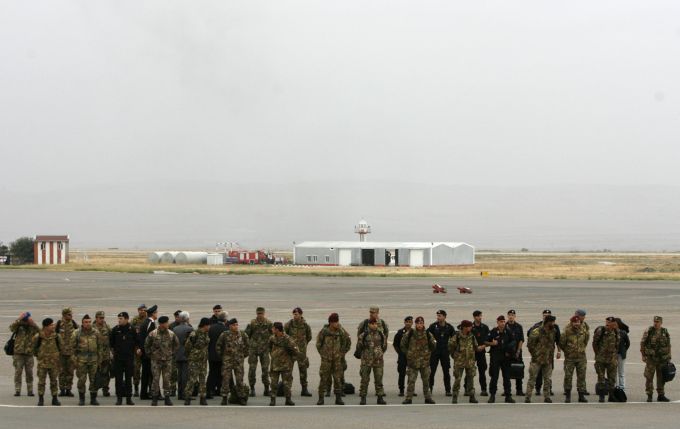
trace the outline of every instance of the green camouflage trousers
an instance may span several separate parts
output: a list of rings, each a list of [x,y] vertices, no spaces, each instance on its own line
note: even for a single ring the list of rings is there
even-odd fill
[[[360,388],[360,396],[367,396],[368,386],[370,382],[370,375],[372,371],[374,376],[375,389],[376,395],[381,397],[385,395],[383,384],[383,374],[384,366],[374,367],[361,365],[360,370],[360,375],[361,379]]]
[[[59,389],[65,389],[70,391],[72,388],[73,381],[75,369],[75,361],[73,356],[69,355],[68,356],[60,354],[59,359],[60,363],[59,382]]]
[[[89,377],[89,389],[90,393],[97,393],[97,387],[95,382],[97,369],[98,369],[97,362],[95,361],[88,362],[79,362],[76,370],[76,374],[78,379],[77,384],[77,388],[79,393],[86,393],[86,382]]]
[[[299,372],[300,383],[302,387],[307,387],[308,385],[308,381],[307,370],[309,367],[309,359],[305,356],[304,360],[302,362],[298,361],[297,361]]]
[[[617,362],[616,361],[609,363],[595,362],[595,368],[597,375],[598,379],[598,383],[604,382],[606,372],[606,377],[610,389],[613,389],[616,384],[617,372]]]
[[[543,394],[545,398],[549,398],[552,387],[552,374],[553,368],[551,363],[546,364],[542,364],[535,362],[531,362],[529,370],[529,378],[527,384],[526,396],[530,399],[533,393],[538,372],[541,371],[543,379]]]
[[[185,398],[191,397],[194,389],[197,384],[200,398],[204,398],[206,395],[206,383],[207,365],[206,361],[200,362],[188,361],[188,378],[184,393]]]
[[[285,398],[290,398],[292,385],[293,380],[292,371],[270,371],[269,376],[270,374],[271,379],[272,387],[270,394],[271,398],[276,398],[279,377],[281,377],[284,387]]]
[[[342,389],[344,377],[344,369],[341,361],[322,360],[320,364],[319,375],[320,375],[319,394],[321,396],[325,395],[326,389],[330,390],[330,387],[333,382],[333,390],[336,395],[342,394]]]
[[[13,354],[13,365],[15,369],[14,381],[15,385],[15,391],[20,393],[22,382],[22,374],[25,370],[25,375],[27,387],[27,392],[33,392],[33,376],[34,356],[27,354]]]
[[[659,363],[653,362],[648,359],[646,363],[644,374],[646,380],[645,387],[646,392],[648,395],[652,395],[654,390],[654,377],[656,373],[657,391],[658,395],[665,395],[664,387],[665,383],[663,379],[662,373],[662,369],[663,363]]]
[[[170,380],[171,390],[175,390],[177,388],[178,376],[178,365],[177,365],[175,360],[173,358],[171,361],[170,378]]]
[[[417,368],[407,367],[407,374],[408,378],[406,399],[412,399],[415,388],[415,384],[419,374],[423,385],[423,392],[425,399],[431,398],[431,393],[429,385],[430,371],[429,364],[421,368]]]
[[[222,370],[222,378],[221,397],[228,397],[230,389],[230,380],[233,379],[236,391],[236,392],[240,392],[243,387],[244,371],[244,365],[242,364],[235,366],[227,366],[223,361]]]
[[[268,370],[270,365],[270,357],[268,352],[258,354],[251,352],[248,358],[249,367],[248,376],[249,385],[254,386],[256,382],[256,372],[258,361],[258,357],[261,367],[261,377],[263,385],[266,387],[270,386]]]
[[[465,377],[464,386],[468,386],[469,390],[465,391],[471,396],[474,396],[475,392],[474,383],[474,378],[477,373],[476,361],[471,367],[465,367],[461,366],[459,367],[454,365],[453,372],[454,378],[455,378],[452,392],[453,396],[457,396],[460,389],[461,381],[464,371],[465,373]]]
[[[578,393],[586,393],[586,380],[587,362],[585,358],[580,360],[564,360],[564,392],[571,392],[572,388],[572,381],[574,370],[576,371],[576,376],[577,380],[576,384]]]
[[[106,361],[101,364],[99,368],[103,373],[111,375],[111,361]],[[103,392],[109,392],[110,376],[106,378],[105,385],[103,386],[99,386],[102,388]]]
[[[140,356],[136,355],[135,354],[134,362],[133,383],[134,386],[138,386],[141,380],[141,370],[142,360]]]
[[[44,395],[46,386],[46,379],[49,375],[50,383],[50,389],[52,396],[57,396],[58,392],[58,368],[43,368],[39,366],[37,371],[38,383],[38,395]]]
[[[163,392],[164,396],[171,396],[171,385],[170,381],[172,364],[172,359],[166,360],[151,359],[152,384],[151,391],[152,397],[160,397],[160,379],[163,378]]]
[[[340,380],[340,390],[342,391],[344,388],[345,383],[344,374],[348,367],[347,362],[344,356],[341,359],[342,373],[339,380]],[[332,378],[329,378],[326,387],[325,391],[327,392],[331,391],[331,390],[333,386],[333,382]]]

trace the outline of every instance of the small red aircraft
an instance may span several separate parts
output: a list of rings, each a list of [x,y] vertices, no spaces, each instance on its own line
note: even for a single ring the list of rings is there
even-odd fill
[[[470,288],[464,287],[457,287],[457,288],[461,294],[472,294],[472,290]]]
[[[438,284],[434,284],[433,286],[432,284],[433,293],[443,293],[443,294],[447,293],[447,289],[446,288],[441,286]]]

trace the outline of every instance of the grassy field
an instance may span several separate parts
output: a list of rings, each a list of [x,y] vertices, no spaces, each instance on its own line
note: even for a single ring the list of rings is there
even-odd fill
[[[680,280],[680,253],[515,253],[477,252],[477,263],[473,266],[456,266],[413,268],[407,267],[330,267],[233,265],[217,266],[195,265],[160,265],[147,263],[147,251],[76,251],[70,253],[70,263],[63,266],[35,266],[31,265],[7,267],[2,266],[0,269],[40,269],[56,271],[99,271],[145,273],[160,271],[183,273],[244,275],[253,274],[321,276],[434,277],[472,278],[480,276],[482,272],[492,278],[577,279],[604,280]]]

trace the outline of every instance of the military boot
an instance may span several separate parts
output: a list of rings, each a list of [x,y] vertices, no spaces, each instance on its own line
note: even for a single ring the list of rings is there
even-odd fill
[[[269,385],[265,385],[264,389],[263,396],[270,396],[270,394],[271,394]]]
[[[69,397],[74,397],[74,395],[70,389],[66,389],[65,392],[64,396]]]
[[[79,393],[79,401],[78,405],[80,406],[84,406],[85,404],[85,393]]]
[[[585,393],[579,392],[578,395],[578,402],[581,403],[586,403],[588,402],[586,398],[585,397]]]
[[[549,397],[551,396],[546,396],[544,399],[544,403],[551,403],[553,402],[551,398]]]
[[[209,405],[208,404],[206,398],[207,397],[200,397],[200,405],[205,406]]]
[[[412,404],[412,399],[407,397],[407,398],[401,403],[405,405]]]
[[[487,402],[490,403],[495,403],[495,394],[490,394],[489,398]]]
[[[90,405],[96,406],[100,405],[98,401],[97,400],[97,394],[95,391],[94,393],[90,393]]]
[[[324,405],[324,395],[321,393],[319,393],[319,398],[316,405]]]
[[[151,405],[153,406],[157,406],[158,404],[158,395],[153,395],[152,400],[152,401]]]
[[[571,391],[565,391],[565,403],[571,403]]]
[[[184,401],[184,405],[187,406],[191,405],[191,399],[190,397],[186,397]]]
[[[173,406],[173,404],[171,400],[169,395],[166,395],[164,398],[164,405],[169,406]]]
[[[480,396],[486,397],[488,396],[488,392],[486,390],[482,390],[480,394]]]
[[[366,405],[366,396],[361,396],[360,399],[360,404],[358,405]]]
[[[478,401],[475,396],[474,394],[471,394],[469,398],[469,402],[472,403],[478,403]]]
[[[605,396],[604,394],[600,394],[599,397],[599,401],[600,403],[604,403],[605,401]]]
[[[345,405],[344,401],[342,400],[342,396],[341,394],[337,394],[336,396],[335,405]]]
[[[378,396],[377,403],[379,405],[386,405],[386,403],[384,399],[384,396]]]
[[[103,389],[103,395],[104,397],[108,397],[112,396],[110,395],[110,391],[107,387],[106,389]]]
[[[131,396],[127,396],[126,399],[126,405],[131,406],[136,404],[132,401]]]
[[[65,389],[60,389],[58,396],[63,397],[65,396]]]
[[[256,396],[255,389],[254,385],[251,385],[250,388],[250,392],[249,396],[251,397],[255,397]]]
[[[39,395],[39,399],[37,405],[39,406],[43,406],[44,404],[44,395]]]
[[[331,395],[331,389],[328,389],[326,392],[325,396],[328,397],[332,396]]]
[[[228,398],[227,396],[223,396],[222,398],[221,405],[223,406],[227,406],[228,404]]]
[[[452,397],[451,402],[452,404],[456,404],[458,403],[457,394],[453,394]]]
[[[427,398],[426,397],[424,403],[427,404],[435,404],[435,401],[430,397]]]
[[[531,395],[527,394],[525,397],[524,403],[529,403],[533,402],[531,400]]]
[[[306,397],[310,397],[313,395],[308,391],[307,386],[302,386],[301,396]]]
[[[21,392],[17,390],[14,395],[15,397],[19,397],[21,394],[19,393]]]
[[[399,397],[403,397],[404,395],[404,388],[400,388],[399,391],[398,397],[399,395]]]
[[[270,400],[269,406],[275,406],[276,404],[276,399],[275,397],[271,397]]]
[[[139,387],[140,386],[136,385],[134,387],[134,397],[139,397]]]
[[[660,402],[670,402],[669,398],[668,398],[663,394],[659,395],[658,396],[657,401]]]
[[[117,396],[117,399],[115,405],[119,406],[122,405],[122,398],[121,396]]]
[[[50,403],[54,406],[60,406],[61,404],[57,397],[55,396],[52,397],[52,403]]]
[[[516,402],[512,397],[511,395],[507,395],[505,398],[505,403],[514,403]]]
[[[285,405],[288,406],[295,406],[295,404],[292,400],[290,396],[288,396],[287,398],[286,396]]]

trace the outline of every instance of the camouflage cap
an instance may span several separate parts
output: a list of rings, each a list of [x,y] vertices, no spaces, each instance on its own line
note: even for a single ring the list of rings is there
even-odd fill
[[[105,312],[100,310],[95,313],[95,317],[105,317]]]
[[[663,322],[663,317],[659,316],[654,316],[654,322]]]
[[[265,313],[265,308],[263,307],[257,307],[256,309],[256,313]]]
[[[62,309],[62,315],[72,314],[72,312],[73,312],[71,307],[67,307]]]
[[[377,306],[372,306],[369,308],[369,312],[379,312],[379,307]]]

